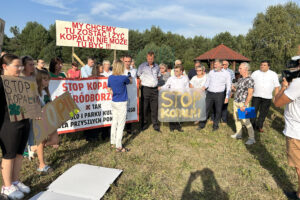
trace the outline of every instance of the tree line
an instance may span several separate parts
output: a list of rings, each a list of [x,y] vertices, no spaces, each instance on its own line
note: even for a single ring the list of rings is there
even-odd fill
[[[300,8],[297,3],[290,2],[280,5],[269,6],[264,13],[258,13],[253,21],[253,25],[246,35],[240,35],[236,36],[232,35],[228,32],[222,32],[216,35],[212,38],[203,37],[202,35],[186,38],[181,35],[169,32],[165,33],[158,26],[153,26],[143,32],[136,30],[129,30],[129,51],[117,51],[117,58],[128,53],[135,59],[137,65],[145,61],[146,53],[150,50],[154,51],[156,55],[156,62],[160,63],[162,62],[172,66],[175,59],[181,59],[185,67],[188,69],[193,67],[193,60],[198,56],[222,43],[232,49],[251,59],[251,64],[253,69],[257,69],[261,60],[269,60],[271,64],[271,68],[278,72],[282,70],[290,57],[296,55],[300,41]],[[71,58],[72,48],[56,46],[56,35],[55,24],[50,25],[49,29],[47,29],[37,22],[28,22],[21,32],[17,26],[10,27],[10,31],[14,36],[10,38],[4,35],[4,41],[3,50],[20,56],[25,55],[29,55],[36,59],[41,58],[48,62],[52,58],[57,56],[62,58],[66,62],[71,62]],[[113,51],[111,50],[80,48],[75,48],[76,54],[85,62],[90,55],[100,62],[106,59],[113,60]]]

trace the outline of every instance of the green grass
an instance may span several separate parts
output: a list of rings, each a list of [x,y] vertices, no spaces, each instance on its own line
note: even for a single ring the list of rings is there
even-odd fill
[[[249,147],[244,144],[247,139],[247,134],[244,129],[243,140],[234,140],[229,136],[234,133],[234,125],[231,113],[229,125],[220,125],[220,129],[216,132],[212,132],[212,125],[207,123],[206,130],[196,131],[196,126],[192,123],[183,123],[184,133],[175,132],[171,133],[166,123],[161,127],[162,133],[154,132],[152,128],[135,135],[125,135],[123,141],[131,151],[127,153],[117,153],[110,149],[109,140],[92,143],[87,143],[83,138],[81,133],[71,133],[60,136],[61,144],[58,150],[47,148],[45,154],[48,162],[55,170],[52,174],[41,176],[36,172],[37,164],[37,158],[33,161],[24,160],[22,171],[22,181],[31,186],[32,192],[28,197],[46,189],[48,185],[69,168],[78,163],[83,163],[100,166],[120,169],[124,170],[120,177],[111,187],[103,199],[123,199],[127,200],[138,199],[222,199],[231,199],[235,200],[245,199],[250,200],[287,199],[282,190],[291,190],[297,188],[297,178],[294,169],[288,166],[286,156],[285,138],[282,134],[284,123],[281,110],[272,108],[265,123],[265,133],[255,132],[257,143]]]

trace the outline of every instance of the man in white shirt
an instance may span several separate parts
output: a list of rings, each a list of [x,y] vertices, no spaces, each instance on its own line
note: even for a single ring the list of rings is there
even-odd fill
[[[208,73],[206,82],[202,89],[205,90],[207,89],[206,102],[206,115],[208,119],[211,109],[215,108],[216,115],[215,116],[213,120],[213,131],[215,131],[219,129],[219,124],[221,117],[223,104],[229,103],[228,102],[229,97],[231,89],[231,81],[230,74],[227,72],[222,70],[222,63],[220,60],[216,59],[214,62],[214,70],[212,70]],[[200,121],[199,126],[197,129],[198,130],[204,129],[207,121],[207,120],[203,121]]]
[[[158,88],[159,90],[162,89],[178,89],[189,88],[189,80],[187,76],[182,74],[184,70],[183,66],[181,65],[176,65],[174,68],[174,70],[175,76],[171,76],[163,86]],[[169,122],[170,130],[172,132],[177,129],[179,132],[183,132],[180,122]]]
[[[137,70],[133,68],[132,67],[131,65],[132,61],[132,57],[129,55],[125,55],[122,60],[124,64],[124,75],[132,77],[133,82],[135,85],[136,74]],[[131,123],[127,123],[125,127],[127,134],[131,134],[132,132],[132,125]]]
[[[293,79],[289,84],[284,77],[283,79],[282,84],[280,90],[275,97],[274,103],[276,107],[281,107],[285,105],[284,117],[285,119],[285,128],[283,132],[286,137],[286,141],[288,162],[289,165],[296,168],[296,172],[298,176],[298,188],[297,192],[286,193],[287,197],[294,199],[300,199],[300,140],[300,88],[299,90],[300,82],[300,78]],[[295,72],[298,73],[299,78],[300,72],[300,66],[298,66]]]
[[[130,55],[126,55],[123,57],[124,69],[124,75],[129,75],[130,72],[130,75],[134,80],[136,77],[137,70],[133,68],[132,68],[131,64],[132,60],[132,57]]]
[[[88,60],[87,65],[83,66],[81,69],[81,77],[83,78],[87,78],[91,76],[92,76],[92,70],[94,66],[94,59],[92,58],[88,58]]]
[[[252,101],[252,106],[255,107],[256,115],[258,115],[258,111],[260,115],[255,118],[250,119],[253,126],[253,128],[259,130],[259,132],[264,132],[263,128],[263,124],[267,115],[272,102],[272,98],[273,98],[272,94],[274,89],[275,89],[275,97],[277,93],[278,93],[280,85],[279,83],[278,76],[275,72],[269,69],[270,68],[269,63],[269,62],[265,60],[261,62],[260,66],[260,70],[256,70],[256,71],[252,73],[251,77],[254,81],[255,85],[254,87],[254,91]]]
[[[103,75],[105,77],[110,77],[108,76],[112,75],[112,71],[110,69],[111,64],[109,60],[104,60],[103,63],[103,73],[100,75]]]

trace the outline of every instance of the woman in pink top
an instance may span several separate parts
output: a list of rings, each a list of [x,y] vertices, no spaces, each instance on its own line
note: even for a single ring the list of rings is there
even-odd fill
[[[68,70],[67,74],[68,76],[68,78],[72,78],[77,79],[81,77],[81,72],[78,68],[78,64],[75,62],[72,63],[72,68]]]

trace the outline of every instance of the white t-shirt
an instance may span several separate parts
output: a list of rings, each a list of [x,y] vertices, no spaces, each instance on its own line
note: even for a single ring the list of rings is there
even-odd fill
[[[128,75],[128,71],[129,72],[131,73],[131,77],[133,78],[137,78],[136,77],[137,70],[131,67],[130,66],[130,70],[127,70],[125,67],[124,71],[124,75]]]
[[[256,70],[256,71],[252,73],[251,77],[254,81],[255,85],[254,86],[254,91],[253,96],[255,97],[259,97],[267,99],[272,99],[272,93],[275,87],[280,87],[280,82],[279,84],[278,76],[274,71],[270,70],[266,71],[268,72],[263,72],[260,70]]]
[[[193,85],[194,88],[201,88],[205,85],[206,79],[206,75],[202,76],[204,77],[199,78],[196,76],[195,76],[191,79],[190,84]]]
[[[103,75],[105,77],[110,77],[108,76],[112,75],[112,71],[107,71],[109,72],[103,71],[104,72],[100,74]]]
[[[286,136],[296,139],[300,140],[300,78],[296,78],[291,82],[289,87],[284,91],[284,93],[288,98],[292,100],[292,102],[286,105],[284,113],[285,123],[285,128],[283,132]]]
[[[181,75],[180,77],[172,76],[168,79],[166,83],[160,88],[164,89],[176,89],[189,88],[189,80],[187,76],[185,75]]]

